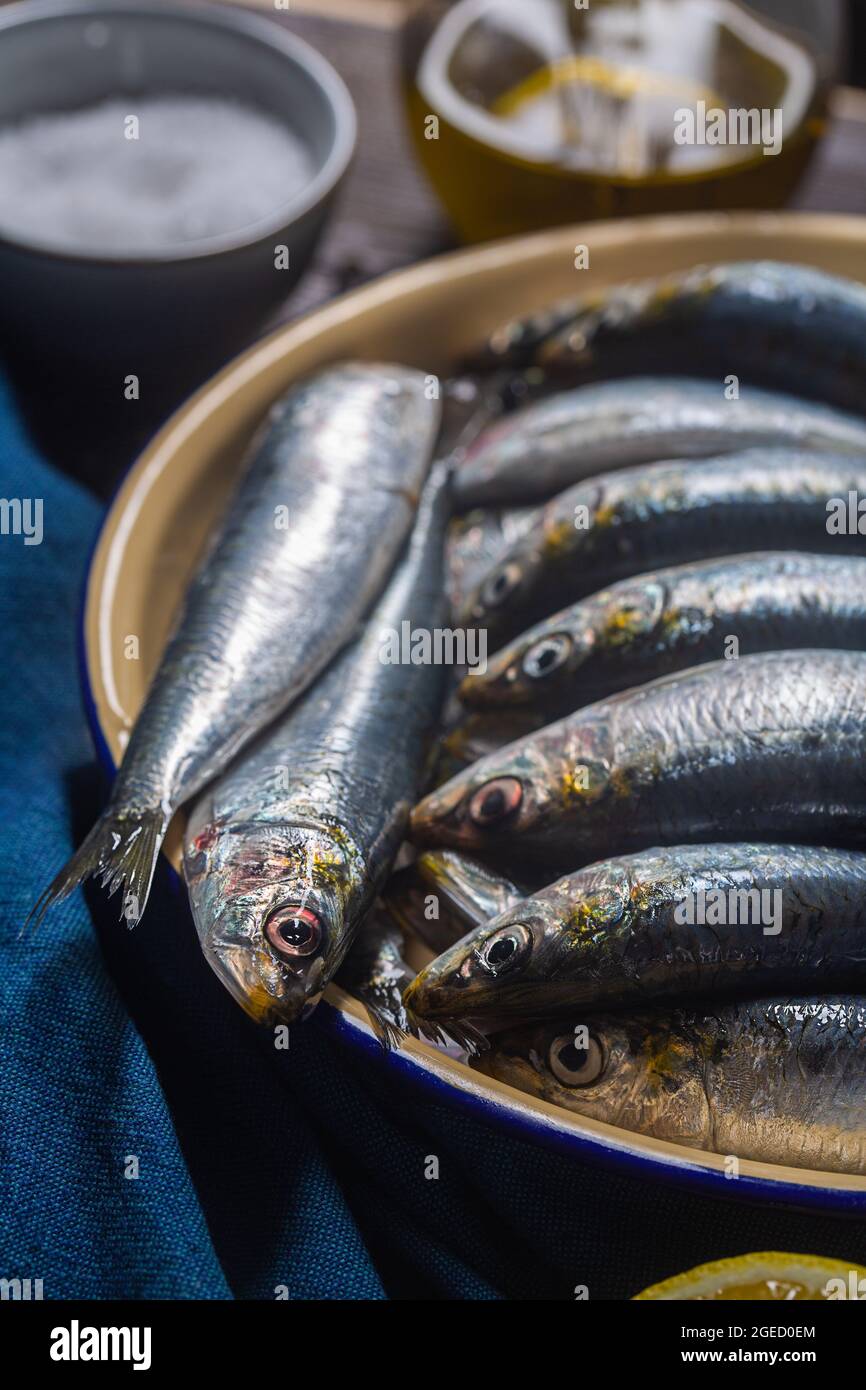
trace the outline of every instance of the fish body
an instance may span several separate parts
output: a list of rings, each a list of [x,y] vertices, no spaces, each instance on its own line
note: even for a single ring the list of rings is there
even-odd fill
[[[862,1085],[866,1057],[866,997],[848,994],[824,997],[779,997],[706,1007],[647,1010],[620,1015],[575,1010],[559,1021],[507,1031],[473,1062],[481,1071],[526,1093],[598,1121],[661,1140],[744,1159],[838,1173],[866,1174],[866,1088]]]
[[[552,718],[626,688],[726,656],[804,647],[866,650],[866,557],[806,554],[799,552],[760,552],[658,570],[629,579],[578,602],[529,629],[465,678],[460,688],[460,699],[479,713],[522,709],[547,710]]]
[[[515,506],[542,501],[595,474],[663,459],[694,458],[775,445],[855,452],[866,449],[866,426],[862,419],[792,397],[750,388],[737,398],[728,399],[723,385],[698,380],[641,377],[587,384],[541,399],[504,417],[478,436],[469,449],[455,479],[455,504],[458,508]]]
[[[124,916],[131,927],[143,913],[159,848],[174,811],[217,775],[249,740],[295,700],[354,635],[362,617],[380,593],[410,529],[433,450],[440,407],[426,398],[424,375],[401,367],[351,363],[328,369],[291,390],[274,409],[252,447],[250,461],[210,550],[196,575],[133,730],[107,808],[75,856],[44,893],[35,910],[39,914],[89,876],[99,875],[109,890],[124,889]]]
[[[756,996],[802,991],[825,993],[866,986],[866,854],[813,846],[715,843],[658,848],[593,864],[525,897],[469,933],[422,971],[405,997],[410,1013],[428,1021],[543,1018],[576,1008],[636,1008],[663,1000]]]
[[[417,936],[433,951],[442,952],[477,925],[498,916],[524,896],[523,890],[510,880],[477,861],[449,850],[421,852],[413,863],[400,870],[390,879],[382,899],[389,913],[407,934]]]
[[[821,400],[862,415],[866,409],[862,385],[866,371],[866,288],[861,284],[811,267],[767,261],[745,261],[698,268],[608,289],[562,303],[535,316],[503,325],[471,367],[517,370],[537,366],[554,379],[639,372],[651,361],[654,372],[685,372],[692,375],[711,375],[721,381],[735,368],[740,378]]]
[[[312,1007],[340,965],[358,927],[383,884],[404,835],[443,697],[444,666],[392,662],[393,638],[407,621],[414,630],[435,624],[442,601],[443,543],[449,505],[447,471],[436,467],[425,489],[409,548],[360,638],[335,661],[304,699],[208,787],[191,811],[184,843],[184,871],[197,930],[208,961],[243,1007],[266,1023],[292,1021]]]
[[[856,848],[866,844],[866,653],[807,650],[762,654],[709,664],[628,690],[580,710],[484,758],[423,799],[412,814],[413,839],[421,846],[448,846],[516,867],[539,864],[553,873],[566,873],[599,858],[658,845],[751,839],[840,845]]]
[[[492,648],[572,602],[620,580],[655,569],[660,563],[681,564],[753,550],[797,549],[841,555],[866,553],[866,536],[847,520],[849,496],[866,496],[866,457],[782,450],[756,450],[688,463],[659,462],[598,476],[563,492],[540,510],[534,523],[504,554],[486,578],[467,599],[460,621],[485,627]]]

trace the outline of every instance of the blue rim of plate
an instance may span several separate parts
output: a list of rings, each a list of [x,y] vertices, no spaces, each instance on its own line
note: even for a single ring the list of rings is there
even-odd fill
[[[866,1184],[862,1189],[827,1186],[742,1173],[734,1180],[720,1170],[671,1153],[646,1154],[629,1147],[628,1132],[621,1129],[622,1140],[576,1130],[569,1124],[557,1124],[553,1107],[532,1114],[518,1102],[509,1104],[492,1090],[483,1100],[475,1091],[447,1081],[418,1055],[407,1051],[385,1051],[367,1023],[324,999],[310,1021],[335,1040],[363,1054],[366,1059],[388,1069],[437,1102],[445,1103],[496,1130],[549,1149],[575,1161],[602,1168],[642,1182],[658,1182],[716,1199],[818,1213],[832,1213],[853,1218],[866,1215]],[[90,546],[79,600],[77,635],[80,683],[85,714],[99,763],[110,784],[117,769],[100,723],[88,670],[85,617],[93,560],[124,483],[136,465],[137,459],[119,480]],[[177,887],[183,886],[180,877],[164,855],[160,855],[161,869]]]

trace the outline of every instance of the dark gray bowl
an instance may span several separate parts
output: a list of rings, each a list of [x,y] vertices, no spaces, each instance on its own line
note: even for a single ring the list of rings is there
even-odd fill
[[[144,0],[28,0],[0,9],[0,125],[34,113],[71,109],[117,95],[188,94],[234,97],[283,119],[310,150],[317,171],[311,183],[266,219],[226,235],[189,242],[151,254],[81,253],[52,249],[49,229],[43,243],[0,234],[0,345],[70,360],[70,366],[113,363],[122,374],[144,372],[167,359],[210,362],[237,349],[292,288],[308,263],[335,191],[351,161],[356,131],[354,108],[342,80],[319,54],[271,20],[235,9]],[[275,246],[288,246],[290,269],[275,268]]]

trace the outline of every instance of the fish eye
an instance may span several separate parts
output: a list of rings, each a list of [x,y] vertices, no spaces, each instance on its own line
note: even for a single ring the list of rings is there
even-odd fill
[[[548,1064],[553,1074],[560,1083],[567,1087],[582,1087],[593,1083],[601,1076],[607,1062],[601,1042],[593,1035],[589,1035],[585,1048],[577,1045],[575,1033],[559,1036],[551,1043],[548,1054]]]
[[[520,806],[523,795],[523,789],[520,781],[512,777],[501,777],[484,784],[474,793],[469,804],[469,817],[476,826],[483,828],[495,824],[516,811]]]
[[[322,929],[320,920],[314,912],[295,904],[277,908],[264,923],[264,931],[268,942],[278,954],[284,957],[308,956],[316,950],[321,941]]]
[[[571,648],[571,640],[566,634],[554,634],[543,638],[530,647],[524,656],[523,671],[531,680],[542,679],[558,669],[566,660]]]
[[[532,935],[525,925],[517,923],[502,928],[488,939],[478,953],[478,958],[483,967],[496,977],[503,974],[525,961],[532,945]]]
[[[488,607],[496,607],[505,601],[518,585],[521,577],[520,567],[515,563],[511,562],[505,565],[487,580],[482,591],[482,601]]]

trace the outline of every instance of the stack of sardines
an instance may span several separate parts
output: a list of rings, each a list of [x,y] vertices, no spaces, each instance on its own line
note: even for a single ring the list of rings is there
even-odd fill
[[[449,581],[456,622],[486,631],[492,656],[458,688],[466,714],[448,730],[437,784],[412,812],[412,835],[421,855],[388,889],[393,912],[441,952],[409,986],[403,1001],[409,1023],[488,1041],[474,1063],[487,1074],[568,1109],[663,1140],[747,1159],[866,1174],[866,514],[866,439],[862,414],[866,405],[866,289],[814,271],[766,264],[735,264],[620,290],[502,329],[486,355],[499,371],[532,371],[548,391],[490,426],[470,447],[456,476]],[[449,907],[431,924],[422,906],[431,898]]]
[[[385,1042],[409,1028],[466,1047],[487,1073],[578,1111],[675,1142],[810,1167],[866,1173],[864,858],[866,824],[866,517],[861,534],[859,500],[866,492],[866,289],[812,270],[738,263],[608,293],[502,328],[450,396],[460,406],[446,429],[430,377],[392,364],[340,364],[293,387],[262,425],[225,518],[196,572],[130,738],[105,813],[35,906],[36,917],[91,876],[119,895],[129,927],[143,915],[159,851],[175,812],[187,810],[182,867],[205,957],[243,1008],[270,1027],[306,1018],[335,974],[364,1000]],[[492,655],[454,690],[429,635],[445,623],[483,635]],[[415,979],[403,960],[406,930],[440,953]],[[414,843],[403,867],[392,873],[407,837]]]
[[[441,667],[393,662],[391,637],[406,623],[420,627],[434,623],[443,599],[444,536],[450,508],[448,467],[432,463],[440,426],[440,406],[422,373],[392,365],[347,363],[326,370],[290,390],[262,425],[223,523],[195,575],[125,751],[107,808],[68,865],[57,875],[34,908],[37,917],[91,875],[121,896],[123,917],[133,927],[144,911],[159,850],[175,811],[188,808],[182,863],[195,922],[207,960],[247,1013],[269,1026],[290,1023],[309,1014],[346,955],[400,848],[439,717],[444,673]]]

